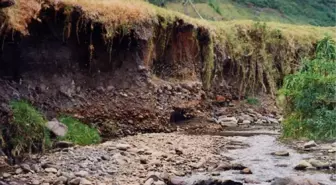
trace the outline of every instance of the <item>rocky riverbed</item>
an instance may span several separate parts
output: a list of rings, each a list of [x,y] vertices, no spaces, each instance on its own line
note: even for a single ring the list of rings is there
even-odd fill
[[[179,133],[140,134],[106,142],[95,146],[61,148],[43,156],[33,156],[32,160],[14,167],[12,170],[2,174],[0,184],[19,184],[46,185],[50,184],[93,185],[163,185],[168,184],[172,185],[211,184],[267,184],[282,185],[286,179],[275,179],[289,177],[289,181],[296,181],[302,184],[333,184],[335,170],[333,154],[331,150],[334,146],[327,144],[311,146],[310,152],[300,153],[292,147],[287,147],[276,140],[276,136],[262,135],[257,135],[249,137],[243,137],[239,136],[231,137],[211,135],[191,135]],[[311,168],[305,172],[293,169],[300,161],[314,159],[328,163],[328,169]],[[303,142],[291,146],[304,147]]]

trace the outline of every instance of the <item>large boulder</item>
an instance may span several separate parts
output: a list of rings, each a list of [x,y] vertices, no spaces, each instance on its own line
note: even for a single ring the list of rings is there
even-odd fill
[[[5,8],[15,5],[15,1],[13,0],[0,0],[0,8]]]

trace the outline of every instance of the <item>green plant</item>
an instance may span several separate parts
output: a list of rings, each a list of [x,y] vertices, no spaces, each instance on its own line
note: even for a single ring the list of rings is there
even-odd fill
[[[96,144],[101,142],[101,138],[98,131],[94,128],[84,124],[77,119],[71,117],[65,116],[64,116],[60,118],[60,122],[64,123],[68,127],[68,131],[66,135],[62,137],[57,138],[60,140],[64,140],[72,142],[79,145],[85,145]]]
[[[24,152],[28,151],[30,153],[33,151],[38,151],[42,150],[43,151],[46,147],[50,146],[50,137],[48,131],[45,126],[46,121],[41,113],[38,111],[30,104],[26,101],[21,100],[17,101],[12,101],[10,104],[13,114],[13,118],[10,124],[10,129],[9,127],[10,135],[10,140],[8,145],[12,146],[11,152],[13,156],[17,156]]]
[[[280,94],[285,96],[285,114],[286,118],[284,124],[284,137],[307,137],[316,139],[335,138],[336,134],[335,127],[336,129],[336,87],[336,77],[335,42],[330,37],[326,37],[318,43],[315,58],[310,60],[307,59],[303,60],[302,67],[297,73],[290,75],[285,78],[283,87],[280,91]]]
[[[209,0],[208,3],[208,5],[212,8],[213,8],[214,11],[221,15],[223,15],[222,11],[221,10],[219,2],[216,0]]]
[[[251,105],[259,105],[260,103],[259,99],[258,99],[254,97],[247,97],[246,100],[247,103]]]

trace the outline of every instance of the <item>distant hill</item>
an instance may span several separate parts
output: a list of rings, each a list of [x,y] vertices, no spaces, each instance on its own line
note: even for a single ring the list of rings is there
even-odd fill
[[[245,19],[259,21],[270,21],[295,24],[307,24],[321,26],[336,26],[336,0],[191,0],[203,18],[211,20],[240,20]],[[193,17],[199,17],[190,5],[184,7],[181,3],[185,0],[148,0],[157,5],[164,5],[166,8],[185,13]]]

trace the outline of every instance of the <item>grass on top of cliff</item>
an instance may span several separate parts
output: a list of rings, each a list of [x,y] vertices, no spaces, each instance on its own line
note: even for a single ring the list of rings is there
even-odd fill
[[[231,21],[227,22],[219,21],[215,22],[197,19],[190,17],[178,12],[158,7],[142,0],[16,0],[16,5],[8,8],[0,9],[0,35],[5,32],[9,33],[12,29],[20,32],[24,34],[28,34],[28,24],[34,19],[39,20],[38,17],[40,11],[44,8],[53,7],[57,10],[62,8],[66,9],[64,13],[71,13],[75,8],[73,7],[79,7],[83,10],[82,15],[82,19],[92,20],[95,23],[101,23],[108,29],[116,29],[121,26],[128,28],[135,28],[146,23],[154,24],[158,24],[162,18],[168,24],[180,19],[187,23],[206,28],[210,30],[217,30],[216,32],[230,31],[228,27],[234,28],[237,24],[240,25],[245,24],[249,25],[253,24],[253,21]],[[270,23],[269,25],[285,32],[289,31],[297,37],[308,32],[313,36],[322,35],[319,39],[321,39],[326,32],[333,34],[334,29],[309,26],[300,26],[298,27],[294,25],[275,23]]]

